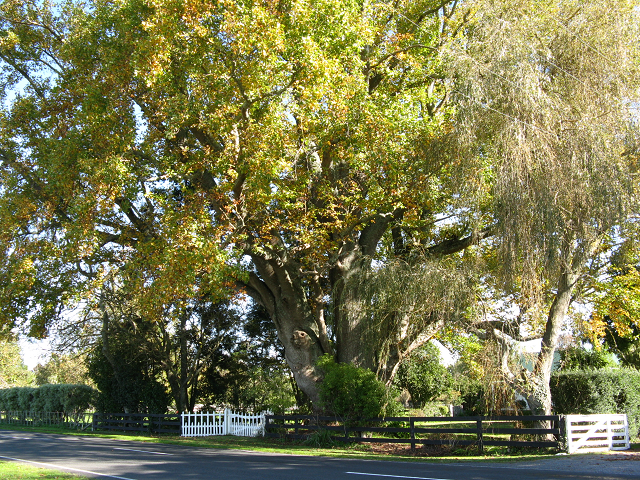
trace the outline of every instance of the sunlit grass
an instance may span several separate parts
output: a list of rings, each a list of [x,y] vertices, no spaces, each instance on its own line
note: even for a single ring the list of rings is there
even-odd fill
[[[340,444],[330,448],[321,448],[306,446],[298,441],[257,437],[216,436],[206,437],[181,437],[177,435],[146,435],[134,433],[80,432],[58,427],[24,427],[0,424],[0,429],[6,429],[33,432],[88,436],[129,441],[136,441],[204,448],[231,449],[283,454],[385,460],[448,462],[453,461],[513,461],[525,459],[550,457],[554,455],[546,450],[529,450],[507,454],[503,448],[485,447],[484,455],[478,455],[474,447],[451,449],[441,456],[434,454],[424,456],[420,446],[413,454],[407,445],[400,454],[382,451],[374,446],[366,443]]]
[[[43,480],[41,479],[50,480],[88,480],[87,477],[82,477],[71,474],[48,469],[41,468],[20,462],[4,461],[0,461],[0,478],[4,480]]]

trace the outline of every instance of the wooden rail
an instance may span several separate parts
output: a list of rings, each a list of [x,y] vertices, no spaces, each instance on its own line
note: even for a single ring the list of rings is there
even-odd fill
[[[180,414],[144,414],[136,413],[128,414],[120,413],[116,414],[112,413],[95,413],[93,419],[92,430],[136,431],[150,433],[175,433],[180,434],[181,426],[181,421]]]
[[[476,445],[481,453],[485,446],[508,446],[542,448],[559,448],[562,427],[561,416],[506,416],[484,417],[390,417],[346,422],[336,417],[324,416],[289,415],[266,415],[265,435],[269,437],[283,437],[301,439],[318,430],[326,430],[337,433],[331,438],[345,442],[406,443],[413,449],[418,445],[446,445],[467,446]],[[548,427],[535,427],[534,423],[546,422]],[[534,436],[539,438],[513,439],[518,436]],[[386,436],[371,437],[366,434],[382,434]]]

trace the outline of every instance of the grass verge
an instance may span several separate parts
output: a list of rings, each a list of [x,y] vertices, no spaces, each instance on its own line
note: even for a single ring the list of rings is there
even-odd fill
[[[408,445],[390,444],[339,444],[326,448],[305,445],[301,442],[282,439],[277,439],[228,436],[196,437],[182,437],[175,435],[148,435],[121,433],[82,432],[58,427],[28,427],[0,424],[0,430],[8,430],[69,435],[88,436],[121,440],[178,445],[201,448],[231,449],[283,454],[383,460],[392,461],[428,461],[435,462],[468,461],[516,461],[525,459],[553,457],[555,452],[531,450],[507,454],[504,449],[486,446],[484,455],[478,455],[474,447],[468,448],[451,448],[445,452],[441,450],[430,450],[418,447],[413,453]]]
[[[70,480],[88,480],[87,477],[83,477],[58,471],[46,469],[19,462],[7,461],[0,460],[0,478],[4,480]]]

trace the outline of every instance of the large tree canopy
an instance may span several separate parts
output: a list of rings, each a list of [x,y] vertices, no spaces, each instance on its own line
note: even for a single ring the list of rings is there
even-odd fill
[[[355,1],[287,2],[124,1],[50,6],[9,0],[2,5],[2,52],[5,94],[12,95],[3,114],[1,139],[3,250],[2,293],[4,322],[27,321],[33,335],[43,334],[60,307],[99,289],[115,268],[129,290],[145,290],[143,310],[150,320],[166,311],[165,305],[188,301],[223,287],[239,288],[265,307],[275,324],[287,359],[301,388],[315,401],[317,377],[313,365],[322,353],[335,352],[339,360],[373,366],[375,352],[362,356],[358,318],[350,318],[331,299],[345,288],[347,277],[371,264],[387,231],[394,234],[386,255],[408,255],[412,246],[441,255],[456,252],[483,236],[474,213],[449,222],[447,235],[437,225],[446,213],[452,215],[457,191],[441,139],[450,126],[446,86],[438,54],[462,26],[454,17],[457,2],[422,1],[368,3]],[[401,351],[414,339],[400,331],[395,343]]]
[[[619,73],[580,61],[600,55],[623,55],[612,33],[603,37],[575,31],[575,18],[592,26],[589,10],[572,4],[557,10],[543,2],[522,1],[517,14],[531,20],[509,23],[515,16],[492,2],[319,0],[258,1],[134,0],[45,3],[4,0],[1,9],[0,55],[5,102],[0,119],[2,257],[0,289],[2,323],[23,323],[35,335],[43,335],[61,309],[91,295],[98,297],[105,279],[117,277],[127,291],[140,300],[139,315],[152,322],[195,301],[234,291],[248,294],[270,314],[298,385],[314,402],[318,400],[316,361],[323,353],[333,353],[339,360],[375,369],[389,381],[403,355],[421,345],[444,320],[463,316],[466,302],[456,290],[466,288],[458,260],[437,261],[502,231],[507,258],[540,268],[525,253],[557,251],[570,258],[561,246],[588,247],[583,233],[608,227],[597,223],[601,217],[626,210],[616,196],[610,208],[589,200],[594,192],[602,197],[620,191],[599,180],[627,172],[606,164],[619,153],[622,125],[614,132],[609,131],[622,100]],[[405,271],[409,264],[426,283],[439,279],[436,305],[403,303],[396,313],[374,292],[358,295],[367,279]],[[384,339],[364,349],[362,340],[380,323],[379,312],[384,320]],[[626,8],[599,19],[598,35],[630,10]],[[601,102],[571,102],[577,86],[585,99],[595,89]],[[548,16],[554,16],[571,34],[555,35]],[[536,208],[550,211],[534,222]],[[579,50],[580,41],[596,47]]]

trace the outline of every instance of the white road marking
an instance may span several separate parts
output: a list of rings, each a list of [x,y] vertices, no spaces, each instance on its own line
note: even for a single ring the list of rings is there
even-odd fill
[[[167,455],[171,456],[174,454],[167,453],[150,451],[133,449],[127,448],[121,448],[115,447],[114,450],[119,450],[136,452],[147,453],[157,455]]]
[[[394,478],[405,479],[428,480],[451,480],[449,479],[439,479],[428,477],[403,476],[396,475],[380,474],[373,473],[353,472],[344,472],[348,474],[359,475],[370,476],[381,477]]]
[[[4,456],[0,456],[0,459],[4,459],[14,461],[30,464],[47,468],[65,471],[69,471],[109,478],[120,480],[137,480],[129,478],[111,475],[85,470],[68,467],[59,465],[33,461]]]

